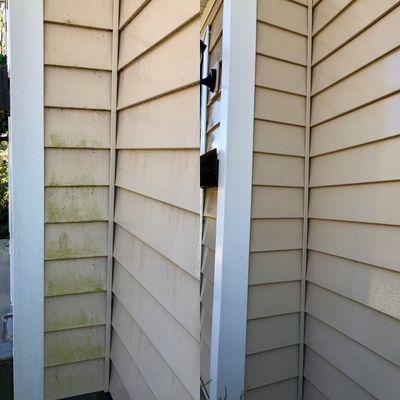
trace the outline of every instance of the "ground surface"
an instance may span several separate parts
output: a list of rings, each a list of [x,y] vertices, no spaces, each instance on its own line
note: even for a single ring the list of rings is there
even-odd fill
[[[12,391],[12,325],[10,297],[10,276],[9,263],[8,240],[0,240],[0,398],[3,400],[12,400],[13,396]]]
[[[10,301],[10,274],[9,263],[8,240],[0,240],[0,360],[8,359],[12,359],[12,322],[11,313],[12,311]]]
[[[72,397],[64,400],[112,400],[111,396],[107,393],[101,392],[95,392],[97,393],[93,393],[75,397]]]

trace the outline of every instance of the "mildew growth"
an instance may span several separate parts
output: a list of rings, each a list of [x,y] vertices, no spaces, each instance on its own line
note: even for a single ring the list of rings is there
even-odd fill
[[[65,312],[55,315],[53,313],[53,318],[48,322],[45,330],[49,332],[54,331],[58,331],[68,329],[85,327],[99,325],[104,324],[105,316],[100,314],[96,312],[90,313],[84,310],[77,311]]]
[[[46,260],[56,260],[73,258],[107,256],[107,222],[85,222],[87,223],[56,224],[46,225],[45,246],[45,256]]]
[[[104,331],[104,327],[96,327],[92,328],[87,328],[76,330],[51,333],[46,334],[45,339],[45,366],[53,366],[62,364],[66,364],[79,361],[100,358],[104,356],[104,340],[105,336]]]
[[[72,275],[72,274],[65,273],[54,279],[48,282],[47,287],[47,296],[63,295],[68,294],[73,294],[91,292],[100,292],[105,290],[104,283],[100,276],[80,276],[77,274]]]
[[[103,292],[88,293],[48,297],[45,300],[45,332],[99,325],[105,324],[106,294]]]
[[[69,241],[68,233],[62,232],[58,239],[56,243],[51,241],[45,243],[49,245],[46,247],[46,258],[53,259],[63,259],[72,258],[73,254]]]
[[[68,179],[67,173],[62,179],[57,173],[52,173],[48,179],[46,179],[46,186],[53,187],[62,187],[67,185],[72,186],[86,186],[97,185],[92,175],[84,173],[80,173],[73,176]]]
[[[46,222],[54,223],[59,222],[103,221],[106,221],[108,216],[108,194],[106,188],[84,188],[47,188],[46,193],[45,214]]]
[[[70,147],[77,148],[106,148],[100,141],[95,139],[94,137],[89,140],[87,138],[74,136],[73,139],[64,136],[59,134],[53,133],[49,133],[49,146],[57,148],[66,148]]]
[[[98,292],[106,291],[107,257],[92,258],[65,260],[46,261],[45,266],[45,296],[47,297],[71,294]]]
[[[91,360],[83,361],[71,364],[67,364],[45,368],[45,399],[59,399],[77,395],[83,392],[91,393],[102,389],[104,374],[104,359],[97,359],[95,360]]]

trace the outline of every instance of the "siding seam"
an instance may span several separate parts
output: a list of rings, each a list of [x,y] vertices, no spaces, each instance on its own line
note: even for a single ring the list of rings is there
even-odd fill
[[[400,4],[400,2],[396,2],[392,7],[388,8],[385,12],[381,14],[376,18],[365,26],[360,29],[359,31],[349,38],[348,38],[343,42],[321,58],[313,63],[312,66],[313,67],[319,64],[326,59],[343,47],[352,41],[357,37],[361,35],[363,32],[367,30],[373,25],[392,11]],[[355,3],[350,3],[353,4]]]
[[[112,49],[111,95],[111,113],[110,136],[110,150],[109,173],[109,208],[107,256],[106,300],[106,310],[105,323],[106,327],[105,338],[105,355],[104,378],[104,391],[108,393],[110,382],[111,327],[112,309],[112,281],[113,257],[114,235],[114,218],[115,196],[116,155],[117,118],[118,86],[118,64],[119,42],[119,16],[120,0],[113,0],[113,26]]]
[[[306,347],[307,347],[317,354],[319,356],[326,362],[334,368],[342,375],[346,377],[348,379],[358,387],[371,396],[371,397],[376,398],[372,393],[371,393],[364,387],[347,374],[333,363],[326,358],[311,346],[310,345],[306,343]],[[342,334],[341,332],[336,330],[336,329],[331,327],[327,324],[312,316],[314,318],[319,321],[323,324],[331,328],[340,334],[347,337],[347,336]],[[312,383],[314,387],[316,387],[320,392],[320,390],[315,384],[311,382],[310,378],[305,378]],[[354,341],[355,342],[359,344],[358,342]],[[366,347],[364,346],[360,344],[361,346]],[[348,339],[352,340],[351,338]],[[369,350],[368,348],[365,349]]]
[[[133,275],[117,257],[114,257],[117,262],[123,267],[127,274],[131,276],[149,295],[149,296],[153,298],[157,304],[159,304],[161,308],[165,310],[190,336],[192,336],[194,340],[198,342],[200,340],[194,336],[188,329],[178,318],[178,317],[173,314],[159,299],[151,290],[147,288],[143,282],[137,276]],[[192,279],[196,279],[194,278],[191,276]]]
[[[181,380],[178,374],[170,364],[164,357],[159,350],[148,336],[141,326],[131,314],[129,311],[127,311],[132,319],[137,325],[142,333],[153,347],[168,367],[172,372],[174,376],[180,383],[190,395],[193,398],[190,391],[186,386]],[[115,331],[121,342],[127,350],[126,351],[128,355],[133,361],[142,375],[150,389],[152,388],[150,384],[143,374],[139,365],[135,360],[134,356],[129,351],[127,346],[122,338],[119,333],[118,330],[113,327],[113,331]],[[123,307],[127,310],[125,306],[120,299],[116,296]]]
[[[312,279],[307,278],[307,282],[314,286],[320,288],[337,296],[348,300],[359,305],[377,313],[383,315],[389,319],[392,319],[399,322],[399,318],[394,317],[393,315],[362,302],[361,301],[343,294],[337,291],[326,286],[322,283]],[[400,363],[398,364],[395,362],[388,359],[374,350],[371,349],[367,346],[343,332],[326,322],[322,320],[318,317],[314,316],[311,312],[307,311],[308,314],[313,315],[314,318],[319,320],[333,329],[337,331],[350,338],[361,345],[367,348],[381,357],[386,359],[393,364],[400,367]]]
[[[50,25],[60,25],[66,27],[78,28],[82,29],[95,30],[95,31],[112,32],[112,29],[86,25],[82,25],[71,23],[64,22],[48,19],[44,19],[44,23]]]
[[[117,225],[142,242],[147,246],[151,248],[151,249],[159,254],[170,262],[177,266],[180,270],[192,278],[198,280],[196,277],[176,263],[176,262],[172,260],[160,251],[149,244],[136,234],[131,232],[130,230],[123,225],[120,221],[114,220],[115,224]]]
[[[396,52],[400,49],[400,44],[399,44],[386,52],[367,62],[361,66],[355,69],[350,72],[327,85],[312,93],[312,97],[316,96],[324,92],[340,83],[348,78],[355,75],[359,72],[363,70],[381,60],[391,55]]]
[[[264,25],[270,26],[276,28],[290,33],[295,35],[300,36],[304,38],[307,38],[307,35],[304,34],[290,29],[277,24],[274,24],[270,22],[266,21],[263,20],[258,18],[257,21],[257,23]]]
[[[145,98],[136,102],[118,108],[117,112],[122,111],[131,108],[133,108],[140,105],[151,102],[160,98],[188,89],[198,85],[200,81],[196,80],[195,82],[192,82],[179,87],[177,87],[167,91],[148,98]]]
[[[151,0],[144,0],[142,4],[135,10],[133,12],[129,17],[125,19],[125,21],[120,24],[118,28],[120,32],[125,29],[128,24],[138,15],[139,15],[142,10],[149,4]]]
[[[312,34],[313,18],[313,13],[312,0],[308,0],[307,21],[307,65],[306,88],[307,95],[306,102],[306,110],[305,147],[304,170],[304,188],[303,211],[303,228],[301,274],[300,303],[300,315],[299,338],[299,354],[298,377],[298,400],[303,400],[304,367],[305,335],[305,315],[306,293],[307,248],[308,244],[308,220],[310,171],[310,156],[311,106],[312,70],[312,52],[313,38]]]
[[[159,40],[146,49],[139,53],[131,59],[127,61],[123,64],[118,67],[118,71],[121,72],[128,67],[145,56],[163,43],[170,39],[177,33],[184,29],[193,22],[197,20],[199,16],[198,12],[173,30],[169,32]]]
[[[322,31],[329,25],[337,18],[349,8],[356,0],[351,0],[350,2],[341,9],[330,19],[316,31],[312,33],[313,37],[320,33]]]

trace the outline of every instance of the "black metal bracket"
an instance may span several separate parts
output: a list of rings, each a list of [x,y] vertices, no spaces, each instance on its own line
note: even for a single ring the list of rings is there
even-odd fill
[[[215,69],[211,69],[209,75],[208,73],[207,77],[201,79],[200,82],[203,85],[207,86],[212,93],[216,92],[215,91],[216,84],[217,78],[217,70]]]
[[[218,187],[218,174],[219,164],[217,150],[213,149],[200,156],[200,187],[204,189],[205,188]]]
[[[207,47],[207,45],[203,42],[205,41],[200,40],[200,54],[203,55]]]

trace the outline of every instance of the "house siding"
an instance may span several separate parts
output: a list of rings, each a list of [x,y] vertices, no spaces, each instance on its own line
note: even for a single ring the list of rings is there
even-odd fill
[[[400,9],[395,1],[348,1],[334,2],[323,0],[314,7],[313,68],[310,191],[310,227],[308,243],[309,252],[307,274],[305,378],[305,400],[315,398],[312,393],[319,393],[316,398],[337,399],[396,399],[399,391],[400,363],[397,340],[400,328],[398,308],[399,288],[399,217],[398,213],[399,183],[399,123],[398,112],[400,83],[397,74],[399,59],[399,27]]]
[[[119,29],[118,89],[116,153],[114,266],[113,271],[113,294],[110,392],[115,400],[132,398],[155,399],[197,399],[199,395],[199,306],[198,302],[200,273],[199,224],[199,127],[198,123],[199,103],[198,74],[199,58],[198,49],[199,25],[199,4],[195,1],[174,1],[153,0],[149,1],[121,1]]]
[[[112,1],[46,1],[44,3],[45,124],[45,322],[45,399],[58,399],[103,389],[104,365],[106,277],[110,132],[111,56]]]
[[[246,398],[251,400],[267,398],[297,399],[297,391],[299,352],[299,330],[303,215],[306,95],[307,25],[307,3],[282,0],[259,0],[257,16],[256,68],[253,157],[253,184],[251,218],[246,358],[245,371]]]

